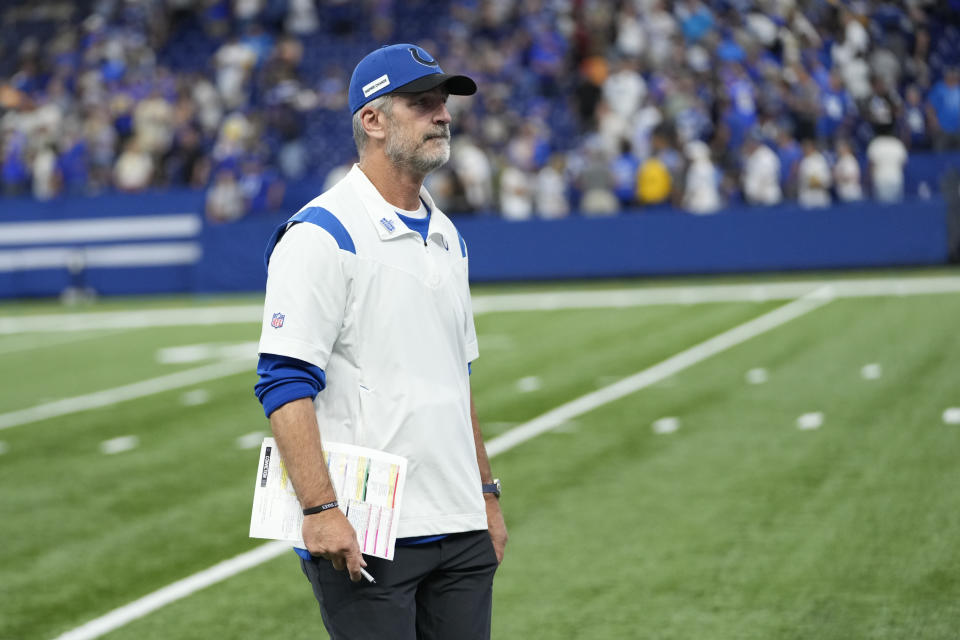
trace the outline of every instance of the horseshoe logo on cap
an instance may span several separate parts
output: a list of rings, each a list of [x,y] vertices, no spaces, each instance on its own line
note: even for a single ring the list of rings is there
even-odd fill
[[[418,49],[414,47],[407,48],[413,57],[417,62],[426,66],[433,67],[439,66],[435,60],[429,59],[430,60],[422,58]],[[429,57],[429,53],[425,55]]]

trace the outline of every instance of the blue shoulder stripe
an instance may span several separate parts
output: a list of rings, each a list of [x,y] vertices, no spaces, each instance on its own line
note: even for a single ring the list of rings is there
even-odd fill
[[[326,209],[319,207],[310,207],[299,212],[288,220],[277,227],[268,243],[264,259],[265,267],[268,267],[270,257],[277,244],[289,227],[296,223],[307,222],[320,227],[329,233],[337,243],[340,249],[351,253],[356,254],[355,246],[351,236],[339,219]]]
[[[356,254],[355,246],[351,237],[339,219],[326,209],[318,207],[313,207],[302,210],[290,219],[291,222],[308,222],[316,225],[322,228],[332,235],[336,241],[340,249]]]
[[[462,236],[458,230],[458,238],[461,250],[462,257],[466,258],[467,256],[466,244]]]

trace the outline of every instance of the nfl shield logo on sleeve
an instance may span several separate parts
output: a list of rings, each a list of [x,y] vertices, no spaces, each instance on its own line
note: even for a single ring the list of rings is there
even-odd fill
[[[281,313],[274,313],[272,317],[271,324],[272,328],[279,328],[283,326],[285,316]]]

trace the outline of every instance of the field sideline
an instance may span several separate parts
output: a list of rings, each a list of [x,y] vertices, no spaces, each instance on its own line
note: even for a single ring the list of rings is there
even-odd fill
[[[954,319],[960,308],[960,279],[950,274],[656,287],[550,287],[476,297],[481,354],[472,381],[483,424],[505,486],[504,506],[513,537],[495,589],[494,638],[759,638],[953,638],[960,623],[960,567],[952,550],[960,528],[955,453],[960,434],[948,410],[960,405],[954,362],[959,354]],[[223,324],[130,321],[158,314],[110,304],[70,314],[41,305],[0,306],[0,347],[9,377],[0,407],[0,494],[8,508],[0,532],[0,638],[50,638],[263,543],[245,538],[255,451],[245,446],[268,428],[252,395],[252,363],[236,346],[256,341],[258,314]],[[270,553],[249,569],[109,631],[107,638],[318,637],[319,617],[291,553]],[[177,374],[186,383],[5,425],[5,417]],[[51,331],[54,315],[77,323],[73,331]],[[205,368],[222,374],[192,381],[184,372]],[[202,308],[253,308],[257,305],[230,300]]]

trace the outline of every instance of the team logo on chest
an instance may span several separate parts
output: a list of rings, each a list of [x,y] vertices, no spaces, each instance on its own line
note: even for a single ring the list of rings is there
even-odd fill
[[[272,328],[281,328],[283,325],[285,317],[283,313],[274,313],[272,317],[271,324]]]
[[[392,233],[395,229],[394,223],[390,220],[384,217],[385,218],[381,218],[379,222],[387,229],[387,231]]]

